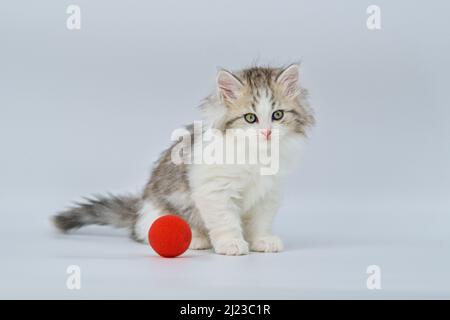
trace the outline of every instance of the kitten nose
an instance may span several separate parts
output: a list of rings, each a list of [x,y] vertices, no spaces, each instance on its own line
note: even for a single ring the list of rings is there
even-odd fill
[[[270,139],[272,131],[270,130],[272,129],[262,129],[262,131],[261,131],[265,138],[268,140]]]

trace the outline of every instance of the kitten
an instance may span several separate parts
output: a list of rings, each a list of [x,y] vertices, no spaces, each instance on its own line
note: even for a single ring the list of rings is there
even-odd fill
[[[314,118],[306,99],[306,91],[299,84],[299,66],[294,64],[283,69],[255,67],[232,73],[221,69],[217,76],[216,91],[206,98],[201,107],[206,129],[214,129],[224,133],[222,139],[233,129],[256,129],[259,141],[269,142],[276,138],[272,134],[276,132],[279,146],[281,172],[262,176],[260,164],[208,164],[189,161],[174,164],[173,157],[176,142],[163,153],[155,165],[151,177],[142,194],[138,196],[100,196],[62,212],[54,217],[54,223],[60,230],[65,231],[91,224],[110,225],[129,228],[132,238],[141,242],[146,241],[149,227],[158,216],[166,214],[176,214],[181,216],[190,224],[192,231],[191,249],[214,249],[216,253],[228,255],[245,255],[250,251],[269,252],[280,252],[283,248],[282,241],[271,232],[272,222],[280,203],[280,179],[287,160],[296,160],[296,149],[306,137],[307,130],[314,124]],[[197,141],[193,126],[188,126],[189,143],[195,151],[203,147]]]

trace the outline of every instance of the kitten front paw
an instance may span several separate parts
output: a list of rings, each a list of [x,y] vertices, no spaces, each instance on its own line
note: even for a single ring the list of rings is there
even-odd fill
[[[263,236],[265,237],[260,237],[253,239],[250,243],[250,248],[252,251],[261,252],[271,253],[274,252],[279,252],[283,250],[283,244],[280,238],[279,238],[275,236]]]
[[[131,234],[130,235],[131,239],[139,243],[144,244],[148,244],[148,240],[147,237],[137,232],[135,231],[137,230],[132,230]]]
[[[190,244],[189,249],[198,250],[203,250],[212,248],[212,246],[207,236],[200,235],[197,235],[193,236]]]
[[[217,243],[214,247],[216,253],[226,255],[230,255],[234,256],[239,255],[247,255],[249,252],[249,248],[248,244],[245,240],[241,239],[225,239],[227,240],[222,240]]]

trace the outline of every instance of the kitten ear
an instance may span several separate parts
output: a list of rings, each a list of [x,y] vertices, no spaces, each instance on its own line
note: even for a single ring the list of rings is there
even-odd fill
[[[276,80],[283,89],[286,96],[291,97],[296,97],[299,93],[299,64],[292,64],[281,71]]]
[[[232,73],[223,69],[218,71],[217,78],[217,85],[219,92],[220,96],[225,100],[232,102],[236,100],[239,96],[241,91],[243,88],[243,84],[239,78]]]

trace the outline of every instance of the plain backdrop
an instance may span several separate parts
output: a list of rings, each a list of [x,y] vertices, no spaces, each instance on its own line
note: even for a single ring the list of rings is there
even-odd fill
[[[0,298],[426,298],[450,298],[450,211],[450,97],[448,88],[450,67],[449,1],[355,1],[273,1],[264,0],[120,1],[31,1],[14,0],[0,3],[0,251]],[[301,82],[310,92],[310,101],[318,119],[298,169],[290,176],[286,186],[285,201],[276,222],[276,231],[285,241],[286,251],[277,255],[257,254],[239,258],[217,256],[208,251],[187,253],[182,259],[160,260],[148,247],[130,242],[124,232],[101,228],[87,228],[67,237],[55,234],[48,217],[84,195],[107,192],[138,192],[147,181],[152,163],[169,143],[172,130],[199,118],[198,103],[213,89],[217,67],[236,69],[257,64],[283,65],[301,60]],[[82,270],[82,290],[72,292],[66,288],[66,267],[78,264]],[[81,6],[81,30],[71,31],[66,28],[66,9],[71,3]],[[366,289],[366,267],[378,264],[382,273],[382,290]],[[381,7],[381,30],[368,30],[366,8],[373,3]]]

